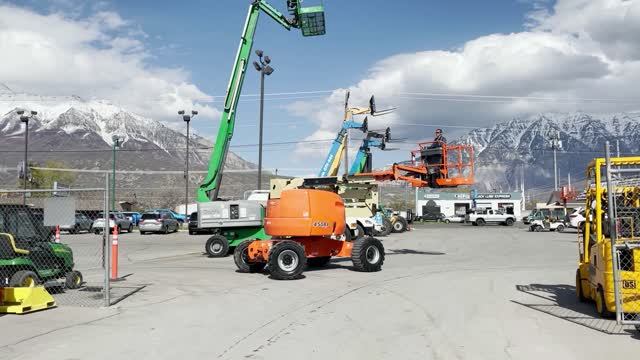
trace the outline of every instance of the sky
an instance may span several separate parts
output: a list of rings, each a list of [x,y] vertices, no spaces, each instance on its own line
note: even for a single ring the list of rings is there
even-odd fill
[[[374,152],[374,167],[405,160],[416,142],[431,139],[436,128],[441,127],[450,140],[474,128],[542,112],[620,112],[640,109],[637,90],[640,76],[640,0],[538,0],[446,1],[324,0],[328,34],[317,37],[303,37],[298,29],[286,30],[264,14],[260,17],[254,45],[271,57],[275,72],[266,79],[264,167],[295,175],[316,174],[342,121],[344,93],[351,90],[350,106],[366,106],[371,95],[375,95],[378,108],[396,107],[390,115],[370,118],[370,129],[390,128],[396,151]],[[184,127],[176,111],[196,109],[200,113],[191,123],[197,134],[215,138],[223,100],[250,0],[131,1],[29,0],[23,1],[0,1],[0,52],[3,57],[0,82],[15,91],[46,95],[78,95],[84,98],[107,99],[131,111],[164,122],[179,130]],[[259,73],[249,66],[237,115],[237,126],[231,149],[249,161],[257,161],[257,147],[234,146],[257,143]],[[272,0],[270,4],[284,12],[286,1]],[[361,134],[354,131],[352,145],[357,147]],[[304,5],[314,5],[320,1],[305,0]]]

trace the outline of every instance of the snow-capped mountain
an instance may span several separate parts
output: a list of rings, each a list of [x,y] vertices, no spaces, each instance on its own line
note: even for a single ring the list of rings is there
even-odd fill
[[[554,134],[559,133],[562,149],[557,152],[559,176],[565,183],[569,172],[574,180],[585,179],[586,164],[595,157],[604,157],[604,142],[609,140],[612,145],[612,153],[615,153],[616,140],[619,140],[620,152],[624,155],[637,154],[640,150],[640,112],[615,114],[557,113],[546,113],[524,118],[516,118],[510,121],[497,124],[490,128],[481,128],[473,130],[455,142],[474,146],[476,181],[479,187],[490,190],[503,190],[514,189],[519,182],[522,168],[524,169],[525,186],[530,187],[553,186],[553,152],[550,140]]]
[[[13,187],[17,181],[15,171],[23,156],[22,152],[24,141],[24,125],[16,111],[22,109],[37,110],[38,114],[29,121],[29,160],[41,163],[50,160],[64,163],[69,168],[109,170],[111,164],[111,152],[112,136],[117,135],[125,140],[118,154],[118,170],[184,170],[185,164],[186,135],[159,122],[127,111],[107,101],[99,100],[86,101],[76,97],[42,97],[23,94],[10,94],[2,93],[0,97],[0,150],[0,188]],[[192,134],[190,144],[190,164],[192,170],[206,170],[211,153],[212,143],[206,139]],[[244,160],[230,151],[226,161],[226,169],[254,169],[255,165]],[[157,176],[149,176],[143,181],[153,183],[167,183],[167,180]],[[141,177],[127,177],[127,181],[133,186]],[[180,174],[175,183],[185,182]],[[198,179],[192,179],[196,184]]]

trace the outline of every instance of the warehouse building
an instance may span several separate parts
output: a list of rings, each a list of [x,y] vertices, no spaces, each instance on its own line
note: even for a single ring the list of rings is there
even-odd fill
[[[442,213],[447,217],[465,216],[466,212],[471,209],[487,209],[502,210],[509,214],[514,214],[518,220],[521,218],[522,199],[521,193],[514,192],[506,193],[463,193],[426,191],[422,189],[418,189],[415,210],[417,215],[421,216],[425,213]]]

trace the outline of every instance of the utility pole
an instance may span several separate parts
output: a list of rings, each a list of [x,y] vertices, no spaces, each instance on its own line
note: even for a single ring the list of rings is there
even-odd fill
[[[557,158],[557,149],[561,149],[562,145],[560,139],[559,131],[556,131],[552,137],[551,139],[552,143],[553,152],[554,174],[554,190],[557,191],[558,189],[559,184],[558,179]]]
[[[263,51],[258,49],[259,50],[254,51],[259,58],[259,62],[254,61],[253,64],[256,70],[261,73],[260,105],[259,132],[259,149],[258,172],[258,183],[257,190],[261,190],[262,186],[262,157],[263,149],[262,151],[263,141],[263,121],[264,99],[264,85],[265,75],[267,76],[272,74],[274,70],[270,65],[271,60],[269,56],[265,56],[263,61]]]
[[[189,218],[188,210],[189,198],[189,151],[190,129],[190,123],[191,119],[199,113],[196,111],[191,110],[191,115],[185,114],[185,110],[181,110],[177,113],[183,116],[183,121],[185,121],[187,125],[186,140],[186,158],[185,156],[186,161],[185,180],[185,211],[184,209],[185,217],[185,223],[187,223]]]
[[[112,185],[111,207],[111,211],[115,212],[116,208],[115,207],[115,197],[116,175],[116,150],[121,146],[123,139],[116,135],[112,135],[113,147],[113,159],[112,178],[112,182],[111,187]],[[105,214],[105,220],[108,225],[109,214]]]
[[[21,122],[25,123],[24,159],[23,172],[23,205],[26,205],[26,195],[28,176],[29,171],[28,158],[28,141],[29,119],[37,115],[37,111],[30,111],[30,116],[24,116],[24,110],[18,110],[17,113],[20,117]]]

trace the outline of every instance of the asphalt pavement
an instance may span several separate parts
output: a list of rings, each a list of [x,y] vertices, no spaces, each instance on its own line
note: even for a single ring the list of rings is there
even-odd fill
[[[577,233],[530,233],[522,226],[509,227],[495,226],[475,227],[463,224],[428,224],[415,226],[413,231],[381,238],[386,250],[386,259],[382,271],[375,273],[353,272],[350,259],[335,259],[325,268],[305,271],[303,279],[291,281],[272,280],[267,274],[237,274],[232,258],[212,259],[203,254],[207,235],[189,236],[185,231],[167,235],[122,234],[120,238],[120,274],[127,278],[119,283],[138,289],[109,308],[66,306],[21,316],[7,315],[0,317],[0,359],[173,359],[177,358],[260,359],[304,358],[309,359],[574,359],[631,358],[640,348],[640,333],[596,317],[593,304],[580,304],[575,297],[574,280],[577,258]],[[99,247],[99,236],[75,235],[64,242],[76,241],[78,257],[91,256]],[[85,261],[95,265],[96,258]]]

